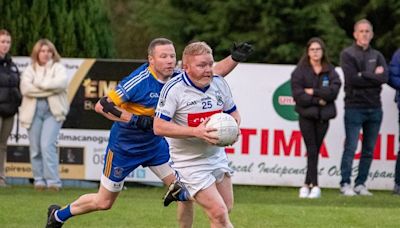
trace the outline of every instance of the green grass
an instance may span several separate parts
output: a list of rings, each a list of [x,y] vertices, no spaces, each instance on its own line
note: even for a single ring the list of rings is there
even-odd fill
[[[298,188],[246,186],[234,186],[235,198],[234,208],[230,216],[235,227],[251,228],[256,227],[385,227],[400,227],[400,197],[392,195],[390,191],[373,191],[374,197],[345,197],[338,194],[338,189],[323,189],[322,198],[314,200],[298,198]],[[112,209],[108,211],[98,212],[72,218],[68,221],[64,227],[82,227],[86,228],[93,227],[97,228],[108,227],[114,228],[121,227],[177,227],[176,216],[176,203],[164,209],[161,199],[165,188],[136,186],[123,191]],[[6,189],[0,189],[0,227],[44,227],[46,216],[47,206],[52,203],[67,204],[83,194],[97,191],[97,189],[87,189],[67,188],[60,192],[36,192],[29,186],[14,186]],[[208,221],[201,209],[197,206],[194,227],[209,227]]]

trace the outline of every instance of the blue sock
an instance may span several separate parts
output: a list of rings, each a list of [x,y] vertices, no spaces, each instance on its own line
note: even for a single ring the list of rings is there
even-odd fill
[[[61,221],[59,222],[64,222],[68,219],[73,216],[71,213],[70,209],[70,205],[67,205],[67,206],[63,208],[56,211],[55,216],[57,220],[57,218]]]

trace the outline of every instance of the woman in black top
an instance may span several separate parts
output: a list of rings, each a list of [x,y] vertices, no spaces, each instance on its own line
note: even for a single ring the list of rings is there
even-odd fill
[[[17,112],[19,106],[21,102],[21,95],[19,89],[19,72],[16,66],[12,61],[11,57],[8,53],[10,49],[11,43],[11,38],[10,33],[6,30],[0,28],[0,187],[4,187],[6,186],[4,165],[5,166],[7,144],[7,140],[11,132],[13,126],[14,120],[14,116]]]
[[[337,97],[341,84],[339,77],[334,67],[329,61],[326,54],[325,44],[320,38],[314,37],[308,41],[305,52],[291,76],[292,95],[296,103],[295,109],[299,116],[299,125],[307,150],[307,172],[304,186],[300,188],[299,198],[319,198],[322,192],[318,186],[318,160],[320,148],[329,126],[329,120],[336,116],[336,109],[334,101]]]

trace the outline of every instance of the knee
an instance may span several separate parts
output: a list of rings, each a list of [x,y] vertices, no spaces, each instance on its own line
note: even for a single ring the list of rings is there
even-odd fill
[[[227,207],[225,207],[219,206],[221,207],[214,208],[212,211],[211,215],[211,219],[218,223],[219,224],[225,224],[229,223],[228,214],[229,212]]]
[[[362,145],[362,150],[361,155],[362,157],[366,157],[369,158],[373,156],[374,151],[376,144],[375,142],[367,142]]]
[[[373,151],[366,151],[361,153],[361,158],[368,159],[374,158],[373,157]]]
[[[105,200],[101,202],[98,202],[97,205],[97,210],[108,210],[112,208],[113,202],[114,201],[109,200]]]
[[[56,151],[56,141],[51,141],[48,139],[46,140],[45,140],[40,143],[40,147],[42,151],[45,151],[46,150],[50,152]]]
[[[349,157],[353,156],[357,148],[357,144],[350,143],[346,142],[344,148],[344,150],[343,155],[345,156],[349,156]]]

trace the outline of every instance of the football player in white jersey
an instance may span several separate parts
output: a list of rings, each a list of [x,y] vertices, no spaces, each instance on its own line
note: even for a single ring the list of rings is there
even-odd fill
[[[213,74],[213,67],[214,61],[211,48],[204,42],[197,42],[187,45],[183,54],[183,66],[184,72],[170,80],[162,89],[154,122],[154,134],[170,137],[170,150],[172,165],[176,172],[177,177],[185,186],[189,193],[204,210],[209,218],[212,227],[233,227],[229,218],[229,212],[233,206],[233,194],[231,178],[233,171],[229,168],[227,156],[223,148],[215,146],[218,140],[211,132],[217,129],[205,127],[207,122],[212,114],[222,112],[232,115],[239,124],[240,116],[232,97],[229,87],[223,78]],[[193,202],[187,201],[179,203],[178,210],[178,215],[185,216],[184,210],[193,209]],[[185,218],[191,224],[193,222]]]
[[[122,189],[125,177],[133,170],[140,165],[149,167],[166,184],[171,185],[164,201],[165,206],[175,200],[186,200],[185,192],[181,190],[182,186],[175,182],[174,172],[169,165],[169,156],[168,145],[164,139],[154,135],[152,129],[153,116],[158,101],[158,97],[162,87],[174,74],[180,74],[174,70],[176,63],[176,53],[172,41],[164,38],[156,38],[149,44],[148,57],[149,62],[144,64],[121,81],[118,86],[96,104],[96,111],[115,122],[110,133],[110,139],[106,153],[101,184],[97,193],[85,194],[73,202],[63,207],[52,205],[48,208],[47,222],[46,227],[61,227],[71,217],[96,211],[110,209],[117,198]],[[234,69],[238,62],[245,61],[252,51],[251,45],[243,43],[232,49],[231,54],[214,66],[214,70],[224,76]],[[190,206],[182,214],[182,218],[187,218],[182,224],[190,224],[193,216],[193,211]]]

